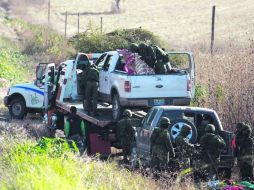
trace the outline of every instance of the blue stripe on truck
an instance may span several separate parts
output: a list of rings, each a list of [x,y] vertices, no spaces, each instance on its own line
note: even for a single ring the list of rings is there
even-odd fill
[[[43,96],[44,96],[44,92],[40,91],[36,89],[31,88],[22,86],[13,86],[13,88],[19,88],[27,90],[32,91]]]

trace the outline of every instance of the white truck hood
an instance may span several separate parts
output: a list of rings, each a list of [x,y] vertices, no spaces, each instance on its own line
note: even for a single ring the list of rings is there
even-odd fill
[[[37,86],[32,83],[25,83],[23,84],[17,84],[11,87],[10,89],[10,93],[13,91],[11,90],[16,91],[18,90],[16,89],[22,89],[27,91],[31,91],[34,92],[39,95],[44,96],[44,89],[42,88],[37,87]]]

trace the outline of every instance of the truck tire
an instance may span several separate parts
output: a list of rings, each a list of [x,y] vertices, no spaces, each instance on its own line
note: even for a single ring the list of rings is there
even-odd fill
[[[14,119],[18,119],[20,120],[24,118],[26,114],[26,106],[24,100],[21,98],[16,98],[12,100],[11,101],[9,107],[9,112],[12,118]]]
[[[169,128],[169,132],[172,142],[174,142],[176,137],[180,134],[181,129],[184,124],[185,124],[189,125],[192,129],[192,133],[188,135],[189,141],[191,143],[195,143],[197,139],[198,136],[196,127],[195,126],[193,123],[185,119],[178,119],[172,123]]]
[[[120,104],[119,96],[118,94],[114,94],[112,100],[112,117],[114,121],[116,121],[120,119],[122,112],[123,109],[121,105]]]

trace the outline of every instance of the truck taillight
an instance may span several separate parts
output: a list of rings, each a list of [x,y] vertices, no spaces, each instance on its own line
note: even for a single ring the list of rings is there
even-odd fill
[[[187,91],[191,91],[192,85],[192,84],[191,80],[188,80],[187,85]]]
[[[130,81],[125,81],[124,86],[125,93],[126,92],[130,92],[131,90],[131,85]]]

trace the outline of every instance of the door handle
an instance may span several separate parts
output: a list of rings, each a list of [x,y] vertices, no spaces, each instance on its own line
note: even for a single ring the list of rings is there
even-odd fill
[[[163,88],[163,85],[156,85],[156,88]]]

